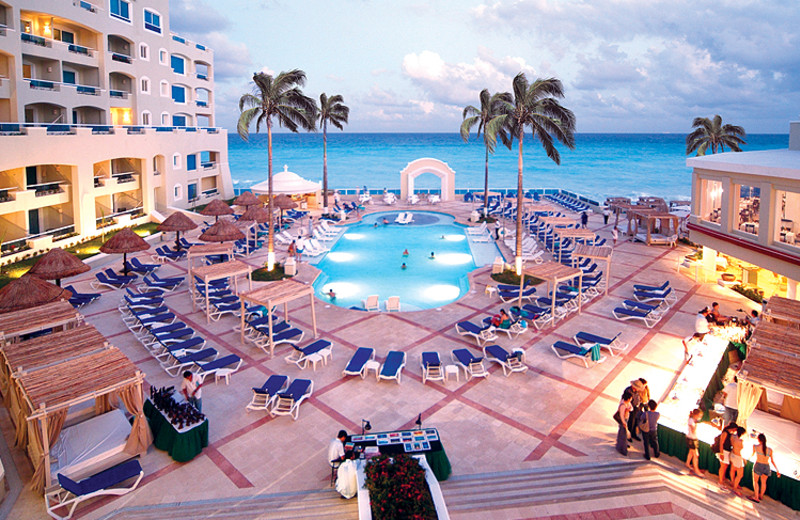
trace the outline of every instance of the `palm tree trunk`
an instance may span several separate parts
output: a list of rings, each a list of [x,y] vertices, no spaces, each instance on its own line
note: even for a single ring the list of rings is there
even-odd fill
[[[489,170],[488,163],[489,153],[488,146],[486,146],[485,149],[486,150],[485,155],[485,178],[484,201],[484,216],[488,216],[488,194],[489,190],[488,186],[489,178]]]
[[[323,117],[323,204],[325,213],[328,213],[328,189],[327,166],[327,122]]]
[[[521,204],[523,199],[522,195],[523,183],[523,142],[524,134],[521,129],[518,136],[518,163],[517,196],[516,236],[515,258],[515,262],[517,273],[521,275],[522,263],[522,219],[523,213]]]
[[[274,246],[273,204],[273,178],[272,173],[273,169],[272,152],[272,142],[271,119],[267,117],[268,149],[268,201],[267,205],[268,215],[268,249],[267,266],[269,272],[274,268],[275,259]]]

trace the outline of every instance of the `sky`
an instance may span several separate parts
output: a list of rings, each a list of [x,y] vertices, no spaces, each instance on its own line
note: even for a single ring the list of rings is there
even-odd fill
[[[576,114],[578,132],[690,133],[693,118],[721,115],[724,122],[743,126],[748,133],[788,133],[789,122],[800,117],[800,9],[793,1],[703,0],[327,0],[170,0],[170,30],[211,47],[215,53],[215,100],[217,125],[235,131],[240,95],[251,91],[254,71],[272,73],[301,68],[308,78],[303,93],[318,100],[321,93],[342,95],[351,112],[347,132],[458,132],[464,106],[479,105],[479,91],[510,91],[513,76],[523,71],[530,80],[552,76],[564,82],[565,98],[560,102]]]

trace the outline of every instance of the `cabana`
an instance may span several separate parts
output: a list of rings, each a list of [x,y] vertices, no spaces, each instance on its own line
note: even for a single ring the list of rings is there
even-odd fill
[[[582,289],[582,277],[583,271],[576,267],[567,266],[557,262],[550,261],[537,265],[523,268],[523,272],[520,278],[520,285],[518,306],[522,307],[522,296],[525,276],[529,276],[541,279],[548,283],[548,291],[551,295],[552,305],[550,319],[553,320],[555,315],[556,299],[556,290],[559,283],[573,279],[577,277],[579,281],[578,289],[579,293],[578,302],[578,312],[581,313]]]
[[[35,469],[31,486],[38,491],[49,491],[56,473],[61,473],[74,480],[78,480],[145,452],[152,441],[152,435],[143,412],[142,384],[145,377],[128,358],[114,346],[13,375],[27,424],[27,450]],[[95,417],[64,428],[69,408],[95,400]],[[125,407],[134,417],[132,429],[122,410],[112,410],[116,396],[120,398]],[[51,448],[56,450],[58,461],[51,460]]]
[[[790,325],[795,329],[800,328],[800,301],[777,296],[773,296],[768,300],[763,317],[770,321],[781,324]]]
[[[603,246],[593,246],[582,244],[577,244],[573,252],[573,265],[577,260],[579,258],[588,258],[596,261],[599,260],[605,261],[606,265],[605,278],[605,295],[607,296],[610,283],[611,269],[611,262],[613,251],[613,247]]]
[[[543,224],[548,225],[554,228],[559,227],[564,227],[572,225],[578,224],[578,220],[574,218],[570,217],[559,217],[552,216],[548,217],[542,217],[539,219]]]
[[[31,308],[0,314],[0,345],[18,341],[21,336],[49,329],[57,330],[70,328],[79,324],[84,319],[73,307],[68,301],[59,301]]]
[[[588,229],[576,228],[555,228],[554,233],[558,236],[562,245],[564,239],[569,238],[582,239],[586,241],[591,241],[593,244],[596,239],[596,233]],[[562,253],[562,247],[559,247],[558,260],[561,261]]]
[[[207,318],[207,322],[210,322],[209,284],[216,280],[231,278],[233,279],[234,291],[238,294],[238,276],[243,275],[247,275],[249,283],[249,289],[252,289],[252,280],[250,276],[252,270],[251,266],[243,262],[236,260],[200,267],[191,271],[192,277],[190,280],[190,284],[193,307],[193,311],[195,308],[195,299],[196,285],[194,277],[201,279],[204,283],[205,305],[205,310]]]
[[[288,321],[288,302],[307,296],[310,298],[312,325],[315,338],[317,336],[314,295],[314,287],[292,280],[285,280],[272,282],[265,286],[240,295],[241,307],[241,340],[244,345],[245,317],[245,306],[249,303],[266,306],[268,314],[269,339],[270,357],[274,353],[273,329],[273,307],[283,304],[285,317]]]
[[[648,245],[659,244],[667,244],[674,247],[678,236],[679,217],[670,213],[654,209],[640,209],[628,211],[628,235],[633,237],[637,240],[644,242]],[[639,227],[645,227],[645,233],[641,233]],[[658,229],[658,233],[654,232]]]
[[[317,207],[319,202],[322,189],[321,184],[317,182],[310,181],[293,172],[288,171],[288,166],[284,164],[284,171],[273,174],[272,179],[272,195],[275,196],[282,194],[288,195],[303,201],[310,207]],[[269,181],[264,181],[250,187],[252,193],[266,195],[269,193]]]
[[[191,282],[194,266],[194,258],[204,258],[207,256],[226,256],[230,260],[234,259],[234,243],[216,243],[214,244],[200,244],[191,246],[188,250],[187,258],[188,260],[188,277]]]

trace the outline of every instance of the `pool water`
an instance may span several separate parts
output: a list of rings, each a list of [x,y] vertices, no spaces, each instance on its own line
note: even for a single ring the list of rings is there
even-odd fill
[[[385,311],[385,302],[391,296],[400,296],[401,310],[406,311],[436,308],[457,300],[469,290],[468,273],[475,269],[476,265],[463,225],[455,223],[454,217],[442,213],[413,211],[413,223],[403,225],[394,223],[400,211],[367,214],[361,222],[345,227],[345,232],[321,261],[316,266],[322,271],[313,285],[318,298],[339,306],[363,308],[362,303],[369,295],[378,295],[381,309]],[[328,294],[332,288],[336,296],[334,300]],[[407,257],[402,256],[405,249],[410,253]],[[433,251],[434,259],[429,258]]]

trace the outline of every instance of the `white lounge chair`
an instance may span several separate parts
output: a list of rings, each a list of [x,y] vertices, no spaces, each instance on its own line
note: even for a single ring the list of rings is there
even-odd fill
[[[72,517],[77,506],[82,502],[102,495],[123,495],[135,489],[143,478],[144,473],[138,460],[130,460],[77,482],[59,473],[58,480],[60,487],[44,495],[47,512],[51,517],[60,520],[66,520]],[[124,487],[115,487],[124,482],[136,478],[132,483]],[[55,513],[58,510],[65,510],[66,514]]]
[[[494,332],[494,327],[480,327],[469,321],[462,321],[455,324],[455,329],[458,334],[462,336],[469,336],[474,338],[478,346],[486,342],[495,340],[497,336]]]
[[[469,227],[465,228],[465,232],[469,235],[473,235],[486,234],[487,230],[487,225],[485,221],[478,226],[474,227]]]
[[[428,201],[431,204],[436,204],[440,202],[440,196],[437,194],[433,194],[429,196]]]
[[[362,305],[366,311],[380,311],[379,299],[379,295],[370,295],[364,300],[362,300]]]
[[[278,394],[274,405],[270,412],[270,416],[283,415],[291,415],[295,421],[298,419],[300,406],[304,400],[311,396],[313,391],[313,381],[306,379],[295,379],[284,392]]]
[[[506,377],[515,372],[524,372],[528,370],[528,367],[523,363],[520,355],[516,352],[511,354],[498,345],[489,345],[483,347],[484,356],[489,360],[500,364]]]
[[[246,411],[255,410],[257,411],[262,410],[267,412],[272,405],[277,396],[277,394],[285,390],[288,382],[288,376],[282,375],[277,375],[273,374],[267,380],[262,387],[252,387],[253,395],[251,401],[246,407]]]
[[[419,198],[416,194],[411,194],[408,198],[408,202],[413,205],[414,205],[418,203],[420,199]]]
[[[404,224],[405,222],[406,216],[405,218],[406,213],[404,212],[399,212],[394,222],[398,224]]]
[[[617,333],[612,339],[581,331],[574,335],[574,339],[577,344],[584,347],[590,347],[597,344],[609,351],[612,356],[616,356],[628,349],[628,343],[623,343],[619,338],[621,333]]]
[[[385,303],[387,312],[397,311],[398,313],[401,309],[400,298],[399,296],[390,296]]]
[[[557,341],[550,347],[556,356],[563,360],[567,360],[573,358],[578,359],[583,362],[585,367],[589,368],[589,363],[597,364],[605,361],[606,357],[599,354],[599,346],[584,347],[561,341]],[[592,351],[594,348],[598,349],[594,355],[598,357],[594,360]]]
[[[420,365],[421,363],[423,384],[427,381],[444,381],[445,375],[443,367],[438,352],[423,352],[420,359]]]
[[[405,365],[406,356],[405,352],[399,351],[389,351],[380,371],[377,376],[377,380],[385,379],[389,380],[394,379],[399,385],[401,382],[402,371]]]
[[[451,351],[451,356],[454,362],[463,369],[466,379],[469,380],[474,377],[481,377],[485,378],[489,376],[489,372],[485,368],[483,364],[483,358],[474,356],[467,348],[462,348]]]

